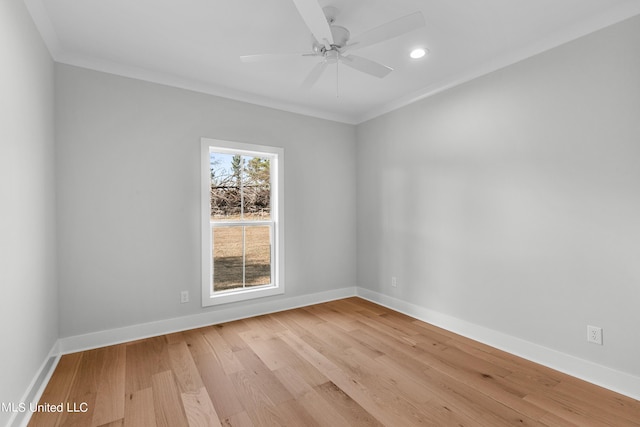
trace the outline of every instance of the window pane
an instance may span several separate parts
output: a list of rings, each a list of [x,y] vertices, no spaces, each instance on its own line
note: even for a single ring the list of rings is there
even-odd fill
[[[220,227],[212,228],[213,254],[213,279],[214,291],[219,291],[243,287],[243,227],[238,226],[232,227]]]
[[[210,152],[211,190],[211,219],[217,221],[232,220],[236,220],[240,218],[242,202],[241,188],[242,168],[243,158],[239,155],[235,155],[212,152]]]
[[[245,284],[248,288],[250,286],[267,285],[271,283],[271,245],[270,226],[246,226],[245,231]]]
[[[270,191],[270,159],[258,157],[243,156],[242,190],[243,202],[243,215],[245,220],[268,220],[271,218]]]

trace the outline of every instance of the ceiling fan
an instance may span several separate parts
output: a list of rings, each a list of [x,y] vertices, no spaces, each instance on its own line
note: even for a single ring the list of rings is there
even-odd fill
[[[367,31],[360,35],[352,38],[350,32],[344,27],[334,24],[338,11],[335,7],[328,6],[322,9],[316,0],[292,0],[310,31],[313,38],[311,52],[290,54],[268,54],[246,55],[239,57],[245,63],[273,60],[290,57],[318,57],[322,59],[310,72],[302,84],[303,88],[310,88],[318,81],[328,65],[340,63],[358,71],[380,78],[387,76],[393,69],[387,66],[363,57],[351,54],[350,52],[388,40],[409,32],[425,25],[425,21],[422,13],[418,11],[394,20]]]

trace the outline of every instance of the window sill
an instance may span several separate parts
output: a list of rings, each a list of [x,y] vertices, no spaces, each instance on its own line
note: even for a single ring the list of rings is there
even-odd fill
[[[258,287],[239,291],[219,292],[213,295],[207,294],[208,295],[203,294],[202,305],[204,307],[212,306],[249,300],[259,298],[282,294],[284,293],[284,286],[268,286],[266,287]]]

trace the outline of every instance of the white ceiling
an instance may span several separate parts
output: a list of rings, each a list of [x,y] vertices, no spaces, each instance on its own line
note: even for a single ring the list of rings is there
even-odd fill
[[[389,76],[379,79],[345,67],[339,68],[337,91],[335,65],[329,69],[313,88],[305,90],[299,86],[319,58],[298,57],[263,63],[241,63],[239,55],[262,53],[291,53],[311,51],[311,35],[291,0],[24,0],[54,59],[59,62],[199,91],[324,118],[351,123],[358,123],[416,100],[512,63],[640,13],[640,0],[320,0],[320,6],[336,6],[340,11],[335,23],[348,28],[353,36],[419,9],[424,14],[426,26],[392,40],[359,50],[357,54],[395,68]],[[409,60],[408,53],[414,46],[426,46],[431,54],[422,60]]]

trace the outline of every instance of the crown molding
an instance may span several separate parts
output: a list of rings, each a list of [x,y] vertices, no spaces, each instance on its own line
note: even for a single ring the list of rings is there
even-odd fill
[[[59,63],[144,81],[215,96],[236,101],[311,117],[354,125],[356,121],[355,117],[348,116],[337,113],[277,100],[222,86],[182,77],[177,75],[136,67],[84,55],[60,54],[54,60]]]
[[[605,13],[585,20],[556,32],[543,39],[530,44],[512,53],[488,59],[454,75],[390,102],[372,108],[360,114],[347,115],[292,103],[277,100],[226,87],[156,71],[134,67],[98,58],[64,52],[43,0],[23,0],[35,23],[54,61],[61,63],[188,90],[297,114],[353,125],[357,125],[480,77],[506,67],[589,34],[640,14],[640,1],[631,0]]]
[[[24,3],[36,26],[50,54],[56,62],[62,51],[60,42],[54,27],[50,19],[49,14],[42,0],[24,0]]]
[[[372,109],[357,117],[356,122],[360,124],[409,105],[426,98],[522,61],[570,42],[640,14],[640,1],[632,0],[604,14],[596,16],[556,32],[543,39],[530,44],[508,54],[489,59],[457,74],[428,86],[418,91]]]

